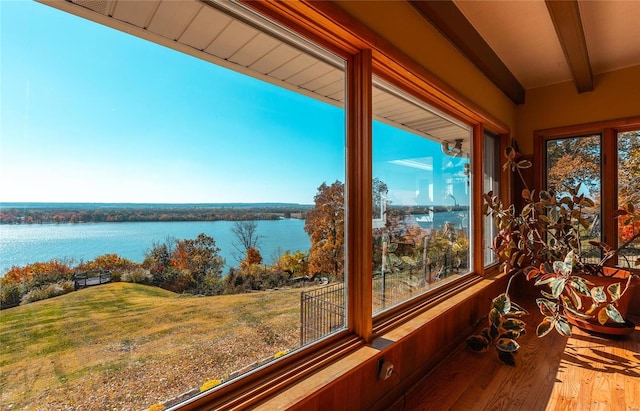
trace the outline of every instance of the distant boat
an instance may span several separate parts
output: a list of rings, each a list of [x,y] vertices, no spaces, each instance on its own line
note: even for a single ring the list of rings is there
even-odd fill
[[[433,222],[433,221],[432,217],[427,215],[423,215],[423,216],[416,217],[415,220],[417,222],[424,222],[429,223]]]

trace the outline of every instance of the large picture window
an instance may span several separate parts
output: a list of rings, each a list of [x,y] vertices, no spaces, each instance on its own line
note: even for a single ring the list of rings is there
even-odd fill
[[[468,128],[445,117],[426,105],[390,86],[381,80],[375,79],[373,93],[373,197],[375,203],[373,225],[373,312],[377,313],[470,272],[470,265],[471,133]]]

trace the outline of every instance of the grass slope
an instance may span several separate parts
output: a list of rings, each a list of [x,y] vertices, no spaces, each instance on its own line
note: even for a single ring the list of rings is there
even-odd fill
[[[0,409],[68,409],[72,410],[143,409],[156,402],[162,402],[199,386],[208,379],[227,379],[232,372],[270,356],[281,350],[296,348],[299,343],[299,309],[300,289],[211,297],[198,297],[178,295],[158,288],[128,283],[113,283],[6,310],[0,312]]]

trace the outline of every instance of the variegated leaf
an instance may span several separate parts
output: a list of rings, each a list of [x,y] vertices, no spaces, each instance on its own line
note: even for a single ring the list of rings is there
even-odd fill
[[[606,295],[604,291],[604,287],[603,286],[599,286],[591,289],[591,293],[590,291],[591,296],[596,303],[602,303],[607,301],[607,299]]]
[[[492,307],[498,310],[498,312],[504,315],[508,313],[511,309],[511,301],[509,297],[506,293],[503,293],[493,299],[492,303]]]
[[[489,313],[489,324],[493,326],[497,327],[500,325],[501,317],[500,313],[496,308],[492,308]]]
[[[556,330],[561,334],[565,336],[571,336],[571,328],[569,324],[565,319],[561,318],[556,321],[555,326]]]
[[[613,304],[609,304],[605,309],[606,312],[609,318],[613,321],[617,323],[625,323],[625,321],[620,313],[617,309]]]
[[[514,352],[506,352],[499,350],[497,350],[499,360],[504,364],[510,366],[516,366],[515,361]]]
[[[501,327],[503,330],[507,330],[507,331],[511,330],[518,331],[518,332],[523,329],[524,329],[525,325],[524,321],[513,318],[511,318],[502,322]]]
[[[599,310],[597,315],[597,319],[600,324],[603,325],[608,321],[609,317],[606,308],[603,308]]]
[[[531,266],[527,267],[523,270],[523,271],[526,277],[527,281],[529,281],[533,278],[534,278],[540,274],[540,270],[535,267]]]
[[[540,291],[543,296],[548,299],[556,299],[556,297],[555,297],[551,294],[543,290]]]
[[[565,306],[571,307],[573,308],[574,306],[578,310],[582,308],[582,300],[580,296],[576,291],[575,289],[571,288],[570,289],[570,293],[569,295],[571,304],[567,304],[565,301]]]
[[[612,299],[612,301],[616,301],[620,298],[621,294],[621,284],[619,283],[615,283],[610,285],[607,287],[607,290]]]
[[[546,316],[554,316],[557,309],[557,304],[554,302],[541,298],[537,298],[536,301],[541,313]]]
[[[564,278],[558,278],[553,280],[550,284],[551,290],[551,294],[555,297],[553,298],[558,298],[564,289],[566,281]]]
[[[545,275],[539,279],[534,283],[535,286],[539,286],[550,283],[551,282],[556,278],[557,278],[556,275],[552,274],[550,275]]]
[[[539,324],[536,329],[536,333],[539,338],[543,337],[549,333],[553,328],[554,327],[555,319],[552,317],[545,317]]]
[[[507,338],[501,338],[497,340],[496,344],[496,348],[501,351],[506,352],[514,352],[518,350],[519,349],[519,345],[515,340]]]
[[[580,277],[574,276],[572,276],[570,280],[570,285],[581,294],[586,296],[590,295],[590,292],[588,287],[584,279]]]
[[[574,307],[565,306],[565,309],[574,316],[583,319],[590,319],[593,317],[591,316],[586,314],[573,308]]]
[[[478,352],[482,352],[487,351],[489,345],[489,341],[484,337],[480,335],[472,335],[466,339],[466,343],[469,348],[474,351]]]

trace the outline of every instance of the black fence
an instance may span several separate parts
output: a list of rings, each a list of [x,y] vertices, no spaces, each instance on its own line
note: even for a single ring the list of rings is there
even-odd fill
[[[373,292],[373,309],[374,313],[404,301],[427,291],[449,277],[469,272],[468,251],[456,252],[444,253],[437,258],[429,259],[427,264],[410,265],[390,271],[374,273],[372,286]]]
[[[301,346],[306,345],[344,327],[345,323],[345,290],[344,283],[336,283],[310,291],[301,292],[301,319],[300,340]]]
[[[86,287],[98,285],[107,283],[111,281],[111,271],[105,270],[96,270],[82,273],[75,274],[74,279],[75,289],[86,288]]]

